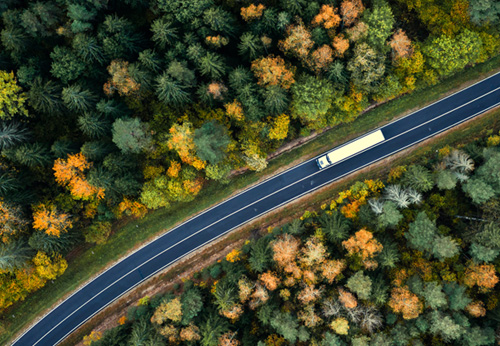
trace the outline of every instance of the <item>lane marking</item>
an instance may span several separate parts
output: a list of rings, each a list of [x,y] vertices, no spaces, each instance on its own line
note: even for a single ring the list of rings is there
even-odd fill
[[[125,260],[154,242],[166,236],[171,232],[188,223],[194,220],[217,207],[221,206],[244,193],[256,188],[261,185],[286,173],[299,168],[303,165],[312,161],[325,154],[323,153],[305,161],[278,174],[274,175],[251,187],[242,191],[235,195],[199,213],[163,234],[153,239],[120,260],[112,266],[106,269],[90,280],[47,313],[34,323],[33,325],[17,338],[14,341],[11,345],[13,345],[39,323],[63,304],[101,276]],[[388,126],[396,123],[406,118],[424,110],[449,98],[458,95],[467,90],[479,84],[484,83],[488,80],[500,74],[500,72],[498,72],[469,86],[445,97],[393,121],[379,128],[382,129]],[[350,143],[360,137],[357,137],[341,145],[342,146]]]
[[[476,116],[500,105],[500,102],[499,102],[487,108],[459,121],[432,134],[411,143],[401,148],[359,167],[341,175],[324,183],[293,198],[286,201],[239,224],[194,248],[176,259],[171,261],[151,274],[147,276],[144,280],[137,283],[130,288],[119,295],[115,299],[99,309],[56,342],[56,345],[66,338],[71,333],[102,310],[125,294],[139,285],[165,268],[207,244],[215,240],[246,223],[250,222],[257,218],[297,199],[320,188],[356,171],[383,159],[397,152],[405,149],[447,130],[452,127],[456,126]]]
[[[320,173],[325,170],[318,170],[318,171],[279,189],[231,213],[186,237],[157,254],[129,271],[100,291],[75,310],[40,338],[33,346],[37,345],[44,337],[101,294],[112,286],[143,266],[180,244],[197,235],[205,230],[230,217],[260,202],[313,176]],[[499,87],[491,91],[464,104],[410,129],[403,132],[383,142],[366,149],[327,168],[327,169],[380,145],[426,125],[431,122],[439,119],[484,97],[500,89]],[[279,205],[278,207],[315,190],[329,183],[339,179],[352,172],[358,170],[395,153],[437,134],[466,120],[462,120],[432,134],[415,141],[408,145],[370,162],[358,168],[335,178],[315,188],[309,190]],[[130,288],[125,291],[99,310],[100,311],[105,307],[139,284],[143,282],[148,278],[169,265],[169,263],[145,278]],[[275,209],[276,207],[263,212],[252,218],[230,229],[229,231],[245,223],[249,222],[259,216],[269,212]],[[495,107],[498,103],[464,119],[468,119]],[[215,240],[223,234],[227,234],[228,230],[215,237],[207,242]],[[185,256],[192,252],[188,252],[177,259],[175,261]],[[90,318],[96,314],[93,314]],[[86,319],[83,323],[89,319]]]

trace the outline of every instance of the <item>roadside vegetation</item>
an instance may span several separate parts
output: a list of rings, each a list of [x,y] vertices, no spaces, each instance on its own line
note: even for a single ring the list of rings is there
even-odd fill
[[[463,1],[373,1],[309,2],[293,0],[237,4],[233,2],[144,0],[82,2],[75,0],[25,2],[10,0],[0,3],[0,220],[0,310],[2,314],[2,338],[13,334],[23,324],[131,247],[261,177],[280,165],[345,139],[345,135],[363,132],[403,111],[421,104],[454,87],[477,72],[467,72],[444,84],[436,84],[467,67],[496,56],[500,47],[496,2]],[[266,156],[285,143],[330,126],[338,126],[310,146],[279,158],[267,168]],[[355,120],[368,105],[414,92],[409,98],[401,98]],[[138,223],[132,222],[108,241],[113,228],[124,224],[123,218],[139,218],[155,208],[160,210]],[[229,180],[231,170],[245,168],[260,172]],[[485,71],[498,66],[498,58],[494,58],[474,71]],[[33,299],[29,295],[47,285],[51,286]],[[73,249],[75,260],[68,263],[66,256]],[[30,304],[12,305],[27,299]]]
[[[498,170],[500,163],[500,136],[495,134],[472,142],[458,149],[447,146],[425,159],[426,164],[416,164],[393,167],[384,181],[367,179],[357,182],[314,211],[307,211],[299,218],[283,226],[272,229],[264,236],[230,252],[224,259],[196,274],[167,294],[143,298],[118,321],[119,326],[104,333],[92,333],[84,339],[93,345],[114,345],[118,342],[133,344],[139,340],[155,345],[167,344],[236,345],[426,345],[431,344],[496,345],[500,318],[498,272],[500,245]]]

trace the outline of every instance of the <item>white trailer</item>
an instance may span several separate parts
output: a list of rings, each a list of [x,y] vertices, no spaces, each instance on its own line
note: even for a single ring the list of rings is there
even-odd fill
[[[322,169],[329,166],[339,162],[379,143],[383,142],[385,138],[381,130],[378,130],[374,132],[362,137],[357,139],[330,152],[320,157],[316,160],[319,168]]]

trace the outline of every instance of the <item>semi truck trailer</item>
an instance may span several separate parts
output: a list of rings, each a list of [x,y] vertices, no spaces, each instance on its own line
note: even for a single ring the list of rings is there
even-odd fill
[[[320,169],[323,169],[331,165],[335,164],[360,152],[384,141],[385,137],[380,129],[337,148],[320,157],[316,160],[317,164]]]

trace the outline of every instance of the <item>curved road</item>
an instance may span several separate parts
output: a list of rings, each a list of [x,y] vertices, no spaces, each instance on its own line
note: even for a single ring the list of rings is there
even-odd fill
[[[385,136],[385,141],[337,164],[320,171],[314,158],[302,163],[255,186],[246,190],[187,221],[132,254],[104,272],[68,298],[17,339],[12,345],[21,346],[45,346],[57,344],[78,327],[98,312],[125,293],[146,279],[187,254],[243,224],[257,217],[346,175],[480,114],[500,104],[500,72],[463,90],[381,128]]]

